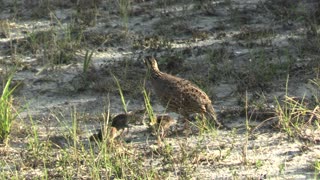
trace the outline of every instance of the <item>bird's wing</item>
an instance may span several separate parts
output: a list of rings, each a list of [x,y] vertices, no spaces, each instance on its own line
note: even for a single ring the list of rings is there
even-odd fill
[[[192,103],[194,102],[200,104],[204,104],[211,103],[210,99],[209,98],[206,93],[199,88],[195,85],[189,81],[181,78],[175,77],[170,75],[166,78],[168,86],[168,92],[171,92],[172,96],[173,95],[179,96],[176,98],[183,98],[182,101],[186,101],[183,103]]]

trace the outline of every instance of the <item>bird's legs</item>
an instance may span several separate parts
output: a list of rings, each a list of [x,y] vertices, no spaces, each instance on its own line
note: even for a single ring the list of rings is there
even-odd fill
[[[164,138],[166,134],[164,129],[161,125],[160,127],[160,132],[161,130],[160,137],[161,139],[165,139]]]
[[[188,135],[193,132],[192,131],[192,130],[190,126],[189,116],[188,115],[184,115],[183,118],[184,124],[183,128],[183,132],[187,135]]]
[[[129,126],[128,126],[124,128],[123,128],[119,136],[121,137],[125,136],[129,134]],[[125,130],[126,132],[124,135]]]

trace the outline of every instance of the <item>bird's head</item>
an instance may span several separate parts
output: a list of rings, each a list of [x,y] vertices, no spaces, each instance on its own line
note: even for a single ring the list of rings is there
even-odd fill
[[[149,70],[158,71],[159,71],[158,65],[156,59],[152,56],[147,56],[146,58],[145,56],[144,62]]]

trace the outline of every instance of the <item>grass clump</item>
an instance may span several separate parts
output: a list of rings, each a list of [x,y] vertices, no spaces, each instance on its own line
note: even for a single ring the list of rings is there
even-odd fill
[[[225,78],[231,78],[231,77],[235,70],[232,62],[230,59],[232,54],[230,53],[226,47],[220,47],[222,48],[214,49],[213,48],[208,50],[207,51],[205,57],[207,62],[211,63],[210,64],[208,71],[208,75],[211,81],[218,81]]]
[[[258,50],[251,53],[251,57],[245,67],[247,70],[240,72],[239,71],[235,77],[238,81],[238,85],[237,87],[239,92],[244,92],[245,90],[249,90],[258,89],[262,91],[268,91],[270,87],[272,80],[283,77],[284,78],[287,73],[289,73],[290,68],[293,64],[295,60],[289,55],[285,54],[287,56],[285,60],[276,59],[271,62],[269,58],[269,53],[264,50]]]
[[[70,64],[73,59],[75,59],[75,52],[81,48],[81,41],[83,37],[82,30],[78,28],[73,24],[68,25],[64,27],[60,24],[60,28],[51,27],[50,29],[41,31],[36,31],[29,33],[26,39],[17,43],[18,45],[20,53],[24,53],[28,52],[34,55],[38,55],[40,62],[46,65]],[[53,15],[53,19],[55,18]]]
[[[318,123],[320,115],[319,104],[318,104],[311,108],[307,106],[305,102],[305,98],[299,99],[289,96],[287,91],[288,89],[288,82],[289,76],[286,85],[286,94],[284,98],[283,103],[280,103],[278,99],[276,99],[277,104],[276,109],[276,113],[278,120],[278,127],[285,132],[291,137],[298,137],[312,141],[312,137],[305,137],[305,132],[308,128],[312,130],[316,127],[320,128]]]
[[[110,128],[105,125],[106,133],[101,141],[88,141],[81,136],[83,120],[76,114],[79,114],[74,107],[70,116],[68,119],[52,112],[51,117],[51,121],[57,121],[60,126],[54,128],[56,136],[45,137],[52,132],[48,127],[49,132],[41,133],[42,124],[36,122],[34,117],[30,116],[31,126],[31,130],[28,139],[28,149],[21,153],[21,158],[25,168],[38,169],[39,173],[30,175],[30,178],[44,179],[59,178],[64,179],[81,178],[86,177],[90,179],[154,179],[159,176],[154,170],[145,165],[144,154],[135,150],[131,145],[123,142],[119,139],[113,139],[113,137],[109,136]],[[61,146],[53,146],[63,139],[65,145]],[[109,120],[108,115],[103,117],[104,121],[108,124]],[[56,134],[57,128],[61,132]],[[71,121],[71,124],[66,122]]]
[[[14,107],[13,106],[13,100],[12,93],[14,92],[15,88],[15,87],[11,89],[10,86],[12,78],[12,74],[8,79],[2,91],[2,94],[0,100],[0,143],[6,143],[10,132],[12,121],[16,118],[17,114],[17,113]]]
[[[301,14],[301,12],[299,12],[299,1],[283,0],[268,0],[263,3],[263,7],[265,8],[272,13],[277,20],[282,20],[291,19],[296,20]]]
[[[83,67],[83,73],[85,74],[87,73],[90,66],[92,62],[92,58],[94,51],[91,51],[87,50],[84,58]]]
[[[129,12],[131,7],[130,0],[117,0],[118,5],[120,14],[125,32],[128,32],[129,14]]]
[[[144,102],[148,116],[150,120],[150,124],[149,124],[152,128],[153,130],[158,131],[158,129],[155,129],[157,123],[156,116],[153,110],[152,106],[150,102],[150,98],[146,90],[144,88],[143,90]]]
[[[10,22],[7,20],[0,20],[0,38],[9,38],[10,36],[11,27],[10,26]]]

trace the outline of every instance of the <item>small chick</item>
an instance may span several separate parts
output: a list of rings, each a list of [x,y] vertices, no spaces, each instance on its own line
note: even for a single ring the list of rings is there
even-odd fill
[[[56,136],[51,136],[50,135],[49,140],[55,149],[56,148],[63,149],[70,146],[70,143],[74,141],[72,137],[71,136],[55,135]]]
[[[102,141],[103,139],[103,135],[105,130],[103,129],[97,129],[98,133],[96,133],[91,136],[90,136],[89,140],[90,138],[90,141]],[[108,132],[107,135],[109,136],[107,136],[109,139],[111,141],[116,138],[118,134],[117,135],[118,130],[114,127],[111,127]]]
[[[128,124],[130,117],[132,113],[130,111],[129,113],[123,114],[119,114],[112,119],[112,123],[111,126],[116,128],[119,132],[119,130],[123,130],[124,132],[125,128],[127,128],[129,132],[129,128]]]
[[[141,114],[144,114],[145,110],[143,109],[141,110],[131,111],[127,113],[125,113],[119,114],[112,118],[111,123],[111,128],[109,133],[109,137],[112,139],[116,138],[117,136],[122,135],[126,128],[127,130],[127,134],[129,131],[129,123],[132,123],[138,120],[142,119]],[[100,129],[95,130],[98,132],[90,137],[90,140],[102,140],[104,130],[100,128]],[[121,129],[122,130],[120,134],[118,133]]]
[[[109,137],[112,139],[116,138],[118,135],[118,133],[121,129],[122,131],[120,135],[122,135],[126,127],[129,133],[129,127],[128,123],[132,121],[131,120],[133,116],[134,113],[131,111],[127,113],[118,114],[113,118],[112,119],[111,128],[109,133]],[[103,138],[104,128],[97,129],[98,133],[94,134],[90,137],[90,140],[100,140],[100,142]]]
[[[173,123],[174,121],[174,119],[168,115],[158,115],[156,121],[157,119],[157,126],[159,130],[160,128],[161,132],[161,138],[164,138],[166,135],[168,130]]]

